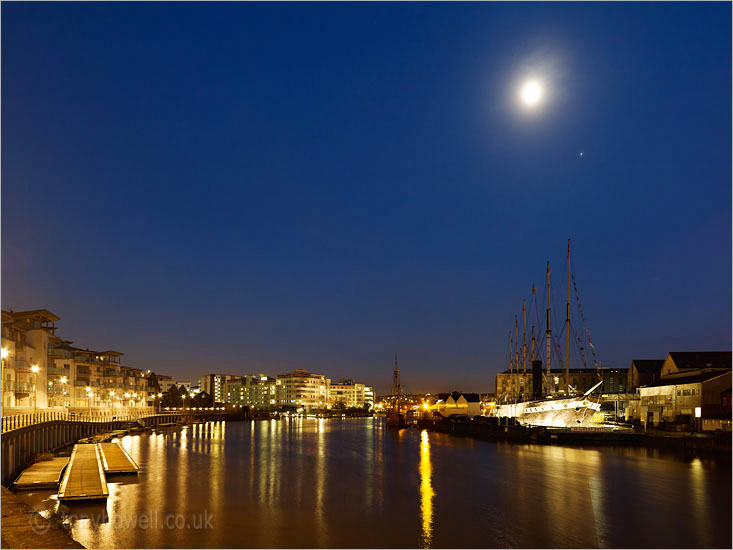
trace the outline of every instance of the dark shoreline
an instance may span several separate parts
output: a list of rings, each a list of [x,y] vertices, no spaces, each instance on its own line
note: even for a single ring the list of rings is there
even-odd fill
[[[16,495],[6,488],[2,486],[2,522],[0,530],[2,548],[17,548],[21,549],[40,548],[81,549],[86,548],[73,539],[70,533],[52,521],[46,519],[36,512],[29,506],[18,499]]]
[[[450,433],[457,436],[468,437],[490,441],[503,441],[519,443],[544,444],[575,446],[594,446],[615,445],[644,446],[654,448],[666,448],[706,454],[707,453],[724,456],[731,454],[731,445],[732,437],[730,433],[710,434],[682,434],[674,432],[667,433],[660,431],[646,433],[639,431],[622,431],[604,432],[560,430],[542,427],[503,426],[474,421],[462,421],[422,419],[417,424],[419,428],[442,433]]]

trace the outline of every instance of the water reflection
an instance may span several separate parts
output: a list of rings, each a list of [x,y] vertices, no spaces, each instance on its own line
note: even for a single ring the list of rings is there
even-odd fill
[[[88,548],[300,548],[304,547],[371,548],[646,547],[730,547],[731,470],[729,461],[692,460],[642,448],[566,448],[554,446],[499,444],[423,431],[386,429],[383,419],[294,419],[275,421],[211,423],[165,429],[121,439],[121,443],[142,468],[139,477],[111,477],[108,481],[110,496],[106,504],[77,507],[59,504],[51,490],[18,495],[45,516],[67,516],[73,536]],[[152,528],[150,522],[164,522],[168,513],[186,520],[180,526]],[[197,528],[196,519],[207,514],[214,519],[208,528]]]
[[[420,477],[420,500],[422,523],[422,548],[431,548],[433,536],[433,498],[435,494],[432,485],[432,467],[430,455],[430,444],[428,430],[421,431],[420,458],[420,463],[419,467]]]

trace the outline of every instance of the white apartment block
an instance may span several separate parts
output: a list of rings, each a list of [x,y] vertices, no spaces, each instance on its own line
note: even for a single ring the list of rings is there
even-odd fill
[[[348,379],[342,379],[337,383],[331,383],[329,390],[329,402],[331,409],[341,402],[346,408],[355,407],[362,408],[366,406],[373,407],[374,397],[372,389],[364,384],[356,383],[352,380]]]
[[[152,404],[153,387],[149,387],[149,379],[141,370],[123,366],[121,362],[122,353],[112,350],[102,352],[74,347],[71,342],[55,335],[57,316],[45,309],[19,312],[2,311],[2,359],[3,381],[2,401],[4,408],[15,409],[50,408],[133,407],[144,407]]]
[[[297,408],[302,408],[307,411],[315,409],[326,409],[329,405],[329,392],[330,380],[319,374],[308,373],[305,369],[297,369],[293,372],[278,375],[276,381],[276,389],[277,401],[280,407]]]

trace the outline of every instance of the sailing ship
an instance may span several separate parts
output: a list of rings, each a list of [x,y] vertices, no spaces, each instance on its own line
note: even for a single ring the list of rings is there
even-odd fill
[[[494,408],[492,415],[502,418],[513,418],[522,425],[560,427],[593,426],[594,416],[601,408],[600,397],[592,393],[602,384],[602,380],[586,391],[582,393],[569,384],[570,325],[570,239],[568,239],[567,259],[568,263],[568,295],[566,304],[565,335],[565,358],[564,388],[562,392],[553,383],[550,367],[551,360],[552,336],[550,318],[550,267],[547,261],[546,277],[547,281],[546,356],[546,376],[542,372],[542,361],[535,357],[535,287],[532,285],[532,321],[531,346],[529,358],[532,370],[533,392],[529,397],[525,391],[520,392],[519,385],[514,383],[519,376],[519,366],[523,364],[522,380],[526,380],[527,369],[526,316],[526,308],[523,302],[522,311],[524,322],[522,352],[520,357],[518,321],[515,316],[515,338],[510,332],[510,389],[503,402]],[[593,349],[589,334],[586,328],[590,348]],[[580,347],[581,355],[584,347]],[[596,360],[596,367],[600,368]]]
[[[403,428],[407,427],[407,423],[406,412],[401,412],[400,404],[402,394],[397,359],[397,355],[395,352],[395,361],[393,375],[392,393],[391,395],[392,399],[391,408],[387,411],[386,424],[390,427]]]

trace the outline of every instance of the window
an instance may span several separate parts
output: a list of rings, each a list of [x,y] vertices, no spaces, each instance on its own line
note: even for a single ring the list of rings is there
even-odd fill
[[[690,394],[690,389],[684,389],[683,392],[683,396],[689,396]]]

